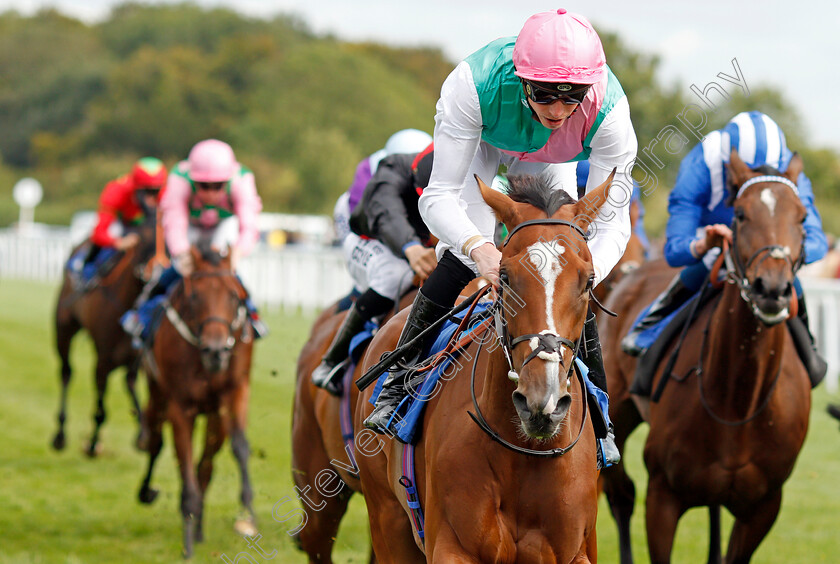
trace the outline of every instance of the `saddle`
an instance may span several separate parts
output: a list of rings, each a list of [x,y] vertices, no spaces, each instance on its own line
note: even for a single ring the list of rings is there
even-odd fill
[[[647,398],[651,397],[653,378],[657,367],[663,358],[673,340],[678,336],[694,321],[705,305],[721,292],[722,288],[715,288],[707,282],[703,289],[695,296],[686,302],[676,313],[662,330],[654,342],[640,358],[637,364],[633,382],[630,389],[631,394]]]

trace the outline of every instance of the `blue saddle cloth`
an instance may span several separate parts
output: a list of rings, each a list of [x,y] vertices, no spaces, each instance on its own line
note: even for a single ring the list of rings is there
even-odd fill
[[[417,431],[422,419],[424,409],[429,400],[434,397],[436,386],[441,377],[455,358],[450,356],[445,359],[433,370],[429,371],[419,390],[410,391],[397,408],[389,424],[389,428],[405,443],[414,444],[419,437]],[[442,351],[458,327],[454,322],[448,321],[443,326],[434,342],[425,356],[427,358]],[[587,366],[580,360],[576,358],[576,363],[582,373],[588,392],[598,400],[604,414],[608,414],[608,395],[589,382]],[[372,404],[376,402],[388,373],[387,371],[378,380],[370,400]],[[477,305],[474,313],[484,312],[490,305],[483,303]],[[459,339],[473,331],[475,326],[468,326],[458,337]],[[463,311],[457,317],[460,321],[467,312]]]
[[[66,269],[77,276],[79,280],[82,284],[87,284],[99,273],[103,266],[111,260],[117,253],[116,249],[109,247],[104,247],[99,250],[94,260],[88,263],[84,262],[86,257],[90,252],[90,246],[87,244],[81,246],[71,255],[66,264]]]
[[[677,317],[686,306],[693,302],[700,290],[695,293],[671,313],[662,319],[657,323],[639,334],[636,340],[636,344],[644,350],[650,349],[673,319]],[[632,328],[634,329],[648,313],[653,305],[653,302],[643,309],[634,321]]]

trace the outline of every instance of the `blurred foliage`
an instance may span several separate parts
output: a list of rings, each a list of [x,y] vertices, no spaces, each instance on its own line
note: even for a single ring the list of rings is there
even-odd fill
[[[108,180],[126,172],[135,158],[154,154],[170,165],[185,157],[192,145],[202,138],[218,137],[232,144],[240,161],[254,170],[267,211],[329,213],[340,193],[350,184],[358,160],[382,147],[391,133],[410,126],[432,133],[435,106],[442,82],[454,66],[436,47],[393,47],[372,43],[351,43],[313,33],[295,15],[256,20],[224,8],[206,9],[190,3],[158,5],[129,3],[114,8],[107,20],[92,26],[48,9],[28,18],[13,12],[0,13],[0,135],[0,180],[10,186],[19,176],[33,176],[44,182],[46,197],[37,212],[37,220],[67,222],[75,210],[95,207],[98,193]],[[642,159],[644,149],[670,128],[680,129],[690,140],[671,154],[660,147],[654,151],[663,164],[655,172],[660,190],[647,196],[649,230],[655,235],[665,223],[665,204],[681,159],[696,142],[677,119],[686,106],[698,101],[685,86],[661,82],[658,58],[629,48],[616,33],[601,33],[608,61],[627,93]],[[755,86],[748,97],[733,97],[708,113],[703,132],[711,131],[744,109],[761,109],[777,120],[787,134],[789,145],[802,153],[818,199],[840,203],[840,161],[836,152],[808,144],[799,116],[772,86]],[[12,221],[18,212],[12,203],[0,202],[0,224]]]

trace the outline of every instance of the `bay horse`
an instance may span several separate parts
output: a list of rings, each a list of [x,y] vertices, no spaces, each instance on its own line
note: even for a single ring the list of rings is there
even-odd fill
[[[510,177],[511,195],[495,192],[477,178],[482,197],[510,231],[502,252],[500,297],[493,306],[495,326],[505,328],[497,334],[487,330],[467,347],[445,382],[427,403],[415,453],[417,496],[425,512],[425,541],[417,540],[402,505],[406,492],[398,482],[401,472],[400,455],[403,445],[385,435],[367,442],[366,456],[356,456],[377,560],[383,563],[481,563],[596,562],[597,469],[596,440],[587,411],[582,376],[573,377],[573,359],[588,310],[594,270],[584,233],[606,200],[613,176],[577,203],[562,190],[551,190],[544,177]],[[381,329],[365,353],[363,371],[378,363],[383,353],[394,349],[408,313],[404,310]],[[358,398],[355,417],[357,430],[371,410],[371,387]]]
[[[362,491],[355,464],[355,446],[351,446],[343,435],[341,418],[344,414],[351,422],[359,391],[352,383],[362,375],[360,362],[354,368],[351,380],[345,380],[345,391],[350,394],[349,399],[336,397],[311,382],[311,373],[317,367],[343,321],[347,312],[337,312],[336,305],[332,305],[319,315],[312,327],[309,337],[298,358],[292,425],[292,476],[297,488],[306,494],[307,503],[304,507],[307,516],[306,523],[293,535],[299,546],[309,557],[311,563],[328,564],[332,562],[332,551],[338,529],[352,495]],[[319,484],[320,476],[329,476],[331,472],[338,475],[341,492],[331,495],[336,485],[331,486],[325,491]],[[416,293],[416,285],[400,299],[398,310],[412,303]],[[370,564],[377,561],[371,552]],[[389,313],[384,319],[382,324],[394,314]],[[342,409],[350,411],[343,414]]]
[[[770,529],[780,509],[782,487],[792,471],[807,432],[810,407],[810,384],[784,320],[796,314],[797,301],[792,281],[803,258],[804,233],[802,225],[806,212],[794,184],[804,165],[796,154],[785,173],[750,170],[734,151],[727,168],[734,196],[733,248],[721,254],[731,266],[721,295],[701,309],[679,345],[672,343],[656,369],[652,388],[658,391],[666,363],[679,348],[674,367],[658,401],[649,403],[629,394],[637,360],[621,351],[620,342],[639,312],[661,292],[676,273],[659,262],[649,263],[627,277],[615,290],[606,306],[620,314],[615,320],[605,320],[603,327],[605,363],[611,399],[611,415],[619,448],[648,411],[649,430],[643,457],[649,474],[646,503],[647,540],[652,563],[669,563],[678,521],[689,508],[708,505],[711,521],[709,562],[721,561],[720,506],[726,507],[735,518],[724,562],[747,563]],[[622,463],[603,471],[604,488],[618,526],[622,563],[632,563],[629,526],[636,491]]]
[[[235,527],[240,534],[253,536],[256,532],[252,503],[253,495],[248,470],[249,445],[245,433],[247,418],[253,339],[245,305],[246,291],[231,268],[229,254],[223,257],[214,250],[197,250],[194,246],[191,250],[195,271],[180,281],[164,302],[164,312],[151,348],[143,357],[150,393],[145,415],[149,464],[138,495],[142,503],[151,504],[159,493],[150,487],[154,465],[162,447],[162,426],[168,420],[171,424],[182,484],[180,509],[183,523],[183,551],[186,558],[192,557],[193,543],[203,541],[203,516],[204,498],[212,476],[214,457],[229,436],[241,476],[241,503],[248,516],[238,520]],[[195,421],[200,413],[207,416],[204,451],[196,469],[193,464],[192,440]]]
[[[146,222],[135,228],[140,238],[138,244],[121,253],[121,257],[111,271],[106,274],[95,287],[85,292],[76,288],[71,273],[65,270],[55,312],[55,341],[61,364],[60,370],[61,392],[57,430],[52,441],[53,449],[64,450],[66,443],[65,430],[68,390],[72,375],[70,360],[70,349],[73,338],[82,328],[88,332],[93,342],[96,354],[95,380],[97,397],[94,417],[94,429],[86,451],[89,456],[97,456],[100,430],[106,418],[104,398],[110,373],[118,367],[126,366],[126,383],[139,425],[142,425],[142,414],[136,391],[136,384],[138,369],[138,354],[131,344],[131,337],[123,331],[119,321],[122,314],[129,309],[140,294],[146,281],[146,266],[155,251],[156,235],[154,214],[150,214]]]

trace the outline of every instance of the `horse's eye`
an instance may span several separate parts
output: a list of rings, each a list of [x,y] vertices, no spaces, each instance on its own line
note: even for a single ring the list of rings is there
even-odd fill
[[[499,275],[500,284],[509,285],[509,276],[507,272],[508,271],[501,271]]]
[[[743,209],[739,207],[734,209],[734,213],[735,219],[739,221],[743,221],[746,217],[745,213]]]
[[[592,289],[594,285],[595,277],[594,273],[590,275],[587,281],[586,288],[585,288],[587,291]]]

